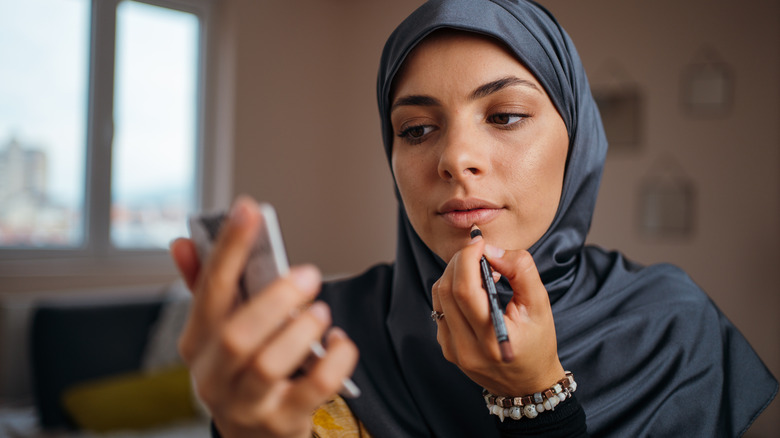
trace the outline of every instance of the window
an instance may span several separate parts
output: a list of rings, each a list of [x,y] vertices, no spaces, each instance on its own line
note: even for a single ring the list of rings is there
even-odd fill
[[[50,256],[98,256],[166,250],[171,238],[186,234],[186,216],[202,207],[204,183],[200,180],[203,150],[205,34],[209,0],[0,0],[0,256],[7,258]]]
[[[112,152],[110,237],[112,245],[121,248],[166,247],[172,238],[185,233],[185,217],[196,209],[196,162],[198,19],[193,14],[131,1],[122,1],[117,10],[114,115],[114,139]]]
[[[0,244],[4,247],[76,247],[84,241],[84,207],[88,95],[90,9],[88,0],[38,0],[28,1],[0,0]]]

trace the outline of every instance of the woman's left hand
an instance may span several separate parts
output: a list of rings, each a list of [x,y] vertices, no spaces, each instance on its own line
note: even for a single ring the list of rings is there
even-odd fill
[[[518,396],[534,393],[548,388],[565,375],[557,353],[557,343],[554,322],[548,295],[531,255],[523,250],[506,251],[486,244],[479,235],[452,257],[441,278],[432,287],[433,309],[444,314],[444,318],[438,320],[437,338],[446,359],[454,363],[474,381],[494,394]],[[482,285],[479,263],[484,253],[494,270],[507,278],[514,292],[512,299],[507,305],[504,318],[514,358],[510,363],[503,362],[491,320],[489,303]]]

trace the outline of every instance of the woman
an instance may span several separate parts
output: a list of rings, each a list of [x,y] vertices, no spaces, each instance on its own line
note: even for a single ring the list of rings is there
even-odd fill
[[[736,436],[742,434],[775,394],[778,385],[741,335],[684,273],[668,264],[643,268],[614,253],[584,246],[606,152],[606,140],[582,65],[567,35],[544,9],[530,2],[456,0],[427,2],[400,25],[387,41],[379,71],[378,96],[384,142],[399,196],[399,227],[396,263],[377,266],[355,279],[323,285],[319,300],[292,318],[287,316],[316,296],[320,277],[312,267],[300,267],[237,310],[232,308],[232,291],[259,219],[250,199],[238,199],[211,258],[200,270],[190,241],[182,239],[172,245],[172,255],[195,295],[193,311],[180,346],[219,432],[225,436],[310,436],[313,410],[316,433],[352,426],[375,437],[436,436],[583,436],[586,432],[593,436]],[[540,392],[565,379],[564,369],[572,371],[579,385],[576,395],[534,418],[502,419],[486,410],[483,389],[497,396],[523,396]],[[477,268],[483,253],[498,273],[513,360],[503,362]],[[307,358],[309,343],[325,335],[329,352],[302,375],[291,376]],[[364,394],[355,400],[332,399],[343,378],[351,374]],[[475,223],[484,235],[471,238],[469,231]],[[332,321],[342,329],[327,330]]]

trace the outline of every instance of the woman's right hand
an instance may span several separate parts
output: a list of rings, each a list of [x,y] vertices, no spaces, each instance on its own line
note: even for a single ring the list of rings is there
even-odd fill
[[[548,295],[531,254],[524,250],[503,250],[486,244],[482,236],[478,236],[453,256],[440,279],[434,283],[432,290],[433,309],[444,314],[444,318],[437,321],[437,338],[445,358],[455,364],[472,380],[495,395],[518,396],[543,391],[565,376],[558,354],[554,319]],[[505,322],[513,357],[508,363],[503,360],[492,323],[491,310],[483,288],[479,265],[484,254],[494,270],[508,279],[514,295],[507,305],[503,318]]]
[[[244,196],[236,201],[207,261],[201,268],[192,240],[182,238],[171,243],[171,254],[182,276],[194,297],[189,317],[179,342],[180,353],[190,369],[198,396],[208,408],[219,431],[226,438],[250,436],[255,437],[311,437],[311,417],[314,410],[332,397],[339,390],[342,380],[351,373],[357,360],[357,348],[339,328],[328,329],[331,322],[329,307],[318,301],[302,310],[318,293],[321,282],[320,273],[312,266],[294,267],[288,276],[281,278],[240,306],[236,306],[236,286],[262,218],[254,201]],[[291,377],[310,357],[310,344],[321,339],[326,332],[327,355],[307,367],[304,374]]]

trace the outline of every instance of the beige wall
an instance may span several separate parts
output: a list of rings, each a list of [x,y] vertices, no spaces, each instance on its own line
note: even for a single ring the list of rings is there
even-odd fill
[[[617,248],[640,262],[672,261],[687,270],[743,332],[776,375],[780,375],[780,254],[780,122],[780,1],[670,0],[655,2],[545,0],[576,43],[593,82],[604,81],[603,65],[616,61],[645,94],[644,135],[638,152],[609,157],[590,240],[608,248]],[[246,193],[277,205],[292,262],[316,262],[327,275],[355,274],[376,262],[393,259],[395,242],[395,198],[380,139],[374,87],[381,46],[395,25],[421,0],[221,0],[216,2],[216,62],[211,66],[215,88],[211,138],[233,163],[231,179],[225,182],[233,194]],[[697,188],[695,233],[688,239],[652,241],[638,235],[635,196],[640,182],[653,162],[664,153],[674,155]],[[704,45],[712,46],[733,69],[736,80],[734,110],[726,118],[694,119],[682,112],[679,102],[680,74]],[[112,281],[110,276],[88,281],[82,278],[42,280],[29,276],[0,279],[17,290],[68,287],[68,281],[102,286]],[[749,436],[767,437],[780,435],[780,403],[776,402],[755,425]],[[231,199],[217,199],[216,205],[227,206]]]
[[[277,205],[290,257],[293,262],[315,261],[327,274],[355,273],[376,261],[393,259],[395,212],[393,186],[381,146],[374,88],[379,55],[384,39],[408,9],[391,2],[313,1],[249,1],[227,2],[223,25],[236,35],[238,54],[235,80],[234,163],[233,184],[235,193],[247,193]]]

